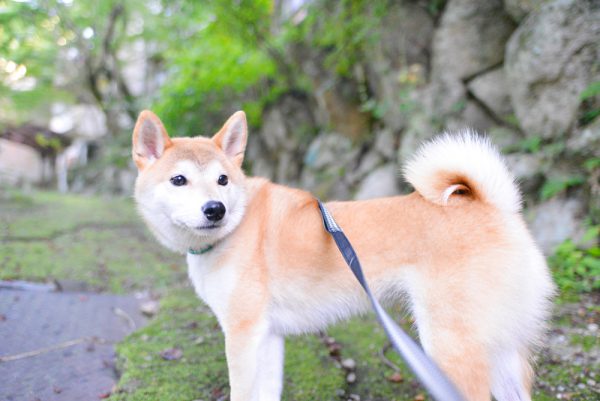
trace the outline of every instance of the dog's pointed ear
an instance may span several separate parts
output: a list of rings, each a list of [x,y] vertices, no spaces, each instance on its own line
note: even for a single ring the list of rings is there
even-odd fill
[[[161,121],[155,114],[148,110],[145,110],[140,113],[133,132],[132,143],[132,156],[139,170],[141,170],[151,164],[156,160],[161,157],[165,149],[173,145]]]
[[[241,166],[243,159],[247,141],[247,133],[248,133],[246,116],[243,111],[236,111],[227,121],[217,134],[214,135],[212,139],[216,145],[222,149],[223,151],[236,165]]]

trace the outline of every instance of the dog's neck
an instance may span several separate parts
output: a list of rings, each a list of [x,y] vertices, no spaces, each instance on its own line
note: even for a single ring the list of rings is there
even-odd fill
[[[214,248],[215,244],[210,244],[206,246],[198,249],[192,247],[188,248],[188,253],[189,253],[193,255],[201,255],[206,253],[210,251]]]

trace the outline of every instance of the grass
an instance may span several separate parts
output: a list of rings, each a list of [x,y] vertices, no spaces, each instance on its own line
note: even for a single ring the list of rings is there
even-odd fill
[[[122,293],[146,289],[158,290],[162,295],[160,312],[144,327],[128,337],[117,346],[118,366],[121,376],[117,386],[110,399],[121,401],[219,400],[228,395],[228,387],[223,336],[215,318],[197,298],[187,283],[184,259],[180,256],[171,254],[155,243],[136,214],[131,200],[56,194],[47,192],[25,193],[13,190],[0,191],[0,279],[21,279],[37,281],[68,280],[85,282],[94,290]],[[310,335],[287,338],[286,345],[284,400],[345,400],[355,394],[365,401],[421,400],[423,391],[392,350],[385,355],[399,367],[403,381],[396,383],[387,379],[395,372],[384,363],[379,354],[386,341],[384,332],[369,314],[329,328],[326,335],[332,337],[340,347],[338,358],[332,357],[321,335]],[[592,377],[590,372],[600,371],[598,360],[589,356],[600,353],[598,336],[591,336],[582,329],[592,322],[599,322],[600,308],[594,300],[585,304],[585,316],[577,315],[583,303],[580,299],[571,312],[557,315],[553,328],[565,334],[567,347],[584,362],[561,361],[546,351],[541,354],[538,368],[539,378],[534,396],[535,401],[555,400],[559,390],[577,400],[596,400],[599,394],[596,386],[578,387]],[[350,385],[346,380],[347,372],[340,367],[339,360],[350,358],[356,361],[356,382]],[[580,258],[572,258],[573,250],[568,248],[567,257],[559,256],[568,263],[555,263],[555,274],[565,264],[580,275]],[[166,361],[160,353],[173,348],[181,350],[181,357]],[[577,276],[560,277],[578,282]],[[400,321],[400,311],[392,311]]]
[[[146,231],[135,211],[131,200],[123,198],[105,198],[56,194],[51,192],[35,192],[28,194],[8,189],[0,197],[0,279],[5,280],[17,279],[35,281],[65,280],[82,282],[94,290],[122,293],[150,287],[161,288],[182,280],[186,275],[183,257],[172,254],[160,247]]]
[[[201,304],[189,288],[179,289],[162,299],[160,313],[149,325],[126,338],[117,348],[119,359],[118,365],[123,374],[111,400],[135,401],[160,400],[216,400],[228,393],[226,365],[224,355],[224,339],[216,320],[205,306]],[[362,317],[333,327],[328,332],[341,347],[340,358],[353,358],[357,363],[357,381],[353,384],[346,383],[346,373],[330,354],[321,337],[316,335],[289,337],[286,341],[285,380],[284,400],[329,400],[342,399],[342,395],[358,394],[362,400],[411,400],[421,393],[412,375],[403,368],[402,374],[406,379],[400,383],[394,383],[386,379],[394,372],[379,358],[379,351],[385,343],[385,335],[372,317]],[[161,351],[178,347],[182,352],[182,358],[175,360],[166,360],[160,356]],[[391,351],[388,356],[400,365],[396,356]]]

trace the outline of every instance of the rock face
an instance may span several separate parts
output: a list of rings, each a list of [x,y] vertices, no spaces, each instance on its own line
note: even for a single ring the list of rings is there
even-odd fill
[[[514,23],[506,13],[500,0],[481,1],[477,0],[450,0],[447,4],[439,26],[434,35],[433,44],[432,77],[437,88],[437,94],[434,109],[440,113],[449,113],[465,95],[464,81],[488,69],[501,64],[504,56],[504,45],[515,28]]]
[[[506,120],[513,112],[511,102],[504,71],[501,66],[488,72],[477,76],[468,83],[467,87],[469,91],[481,104],[485,106],[494,117],[501,120]]]
[[[394,195],[409,189],[400,176],[402,166],[422,143],[443,131],[458,131],[471,128],[488,135],[507,156],[506,160],[523,193],[528,217],[534,234],[546,252],[551,253],[557,244],[568,238],[579,240],[584,226],[583,221],[590,216],[595,223],[600,217],[600,171],[597,160],[600,155],[600,94],[594,93],[581,100],[581,92],[600,79],[600,2],[596,0],[448,0],[442,10],[433,11],[421,2],[407,1],[395,2],[386,8],[355,65],[341,77],[327,67],[324,60],[331,48],[302,44],[292,46],[292,57],[314,87],[309,92],[310,102],[285,99],[265,110],[260,138],[251,140],[249,149],[253,170],[285,183],[295,183],[323,198],[362,199]],[[554,182],[575,182],[548,199],[548,188]],[[314,121],[314,134],[303,142],[305,121]]]
[[[504,0],[504,4],[505,10],[515,21],[519,22],[530,12],[539,9],[546,0]]]
[[[395,2],[388,10],[382,21],[381,25],[375,34],[381,38],[367,49],[367,56],[370,62],[365,65],[365,78],[379,103],[381,118],[387,127],[395,131],[403,128],[406,122],[406,118],[396,105],[406,102],[404,86],[421,83],[428,70],[430,63],[430,48],[434,30],[434,22],[432,16],[423,8],[414,3],[404,2]]]
[[[366,177],[361,184],[354,198],[358,200],[370,199],[374,198],[392,196],[399,194],[400,190],[397,182],[400,174],[396,165],[390,163],[375,170]]]
[[[554,251],[555,247],[567,239],[571,239],[576,242],[581,239],[584,233],[582,218],[585,214],[585,208],[581,200],[572,198],[556,197],[531,209],[528,218],[532,232],[538,244],[546,255],[550,255]]]
[[[596,0],[557,0],[546,3],[537,11],[531,12],[512,36],[507,46],[505,68],[512,104],[521,127],[527,135],[551,138],[565,133],[574,125],[580,103],[580,94],[592,82],[600,79],[600,68],[598,68],[600,57],[600,6]]]

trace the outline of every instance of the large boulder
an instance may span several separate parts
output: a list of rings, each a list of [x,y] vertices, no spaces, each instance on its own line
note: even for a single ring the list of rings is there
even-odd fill
[[[529,13],[540,8],[542,4],[549,0],[504,0],[504,4],[506,12],[516,21],[519,22]]]
[[[406,94],[412,86],[420,84],[424,80],[430,65],[430,47],[434,29],[434,21],[431,15],[425,8],[411,2],[395,2],[386,10],[386,14],[373,36],[380,39],[367,47],[365,62],[365,77],[376,101],[378,109],[375,113],[385,124],[389,128],[396,131],[404,127],[405,123],[405,116],[401,111],[405,104],[413,99],[406,99]]]
[[[310,144],[304,158],[304,165],[302,172],[300,183],[301,187],[314,193],[319,197],[326,199],[348,199],[350,195],[350,184],[347,173],[355,168],[359,153],[359,149],[353,146],[352,141],[344,135],[337,133],[321,133]]]
[[[509,92],[507,88],[504,70],[501,66],[497,68],[477,76],[468,83],[469,92],[482,104],[498,119],[507,120],[513,112]]]
[[[580,93],[592,82],[600,79],[600,4],[595,0],[553,0],[541,6],[539,10],[531,12],[511,37],[506,50],[505,68],[512,104],[521,127],[527,135],[551,138],[561,135],[572,127],[576,119],[580,101]]]
[[[249,140],[246,159],[251,165],[253,174],[270,178],[278,182],[295,185],[300,177],[302,158],[316,130],[316,124],[315,119],[311,111],[313,107],[309,98],[301,93],[286,93],[275,102],[266,108],[263,113],[262,124],[259,135],[250,135]]]
[[[362,182],[354,198],[357,200],[369,199],[396,195],[400,193],[400,189],[398,183],[400,175],[399,169],[397,165],[393,163],[389,163],[371,172]]]
[[[532,208],[527,212],[526,216],[533,235],[539,245],[547,256],[553,253],[557,245],[568,239],[573,239],[576,243],[580,242],[585,232],[584,221],[586,210],[585,205],[580,197],[575,197],[569,198],[562,196],[557,196]]]
[[[327,66],[327,56],[331,50],[307,45],[302,43],[297,43],[289,47],[290,55],[303,73],[309,78],[312,86],[312,94],[317,105],[317,111],[316,115],[319,125],[328,127],[354,140],[362,139],[369,134],[371,122],[371,114],[361,106],[360,90],[359,83],[355,80],[348,76],[341,76]]]
[[[451,112],[464,97],[466,90],[463,82],[503,62],[505,44],[515,28],[514,23],[505,11],[501,0],[450,0],[447,4],[439,26],[435,32],[432,47],[433,56],[432,63],[432,82],[436,89],[437,94],[434,108],[436,112],[445,114]]]

